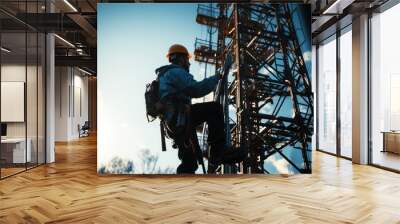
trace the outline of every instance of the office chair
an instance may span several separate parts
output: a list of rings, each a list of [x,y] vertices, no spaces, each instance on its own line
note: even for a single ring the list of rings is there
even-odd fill
[[[85,121],[85,122],[82,126],[81,128],[79,124],[78,126],[79,132],[79,138],[83,137],[87,137],[89,134],[90,124],[89,126],[89,121]]]

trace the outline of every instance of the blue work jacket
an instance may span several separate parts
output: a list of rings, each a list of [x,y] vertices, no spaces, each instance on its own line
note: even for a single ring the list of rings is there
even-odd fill
[[[191,104],[191,98],[199,98],[204,96],[215,90],[219,80],[219,77],[213,76],[206,78],[201,81],[196,81],[193,76],[182,67],[178,65],[170,64],[171,65],[166,65],[156,69],[159,79],[159,93],[161,102],[171,105],[182,104]],[[178,115],[176,126],[184,125],[186,121],[187,117],[183,117],[182,118],[183,114]],[[173,114],[166,112],[164,115],[167,121],[171,121]]]

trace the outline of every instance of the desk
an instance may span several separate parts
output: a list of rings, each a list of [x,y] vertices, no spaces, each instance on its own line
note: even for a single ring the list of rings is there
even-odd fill
[[[27,139],[27,143],[26,152],[25,149],[25,138],[7,138],[5,139],[1,139],[2,150],[1,154],[2,158],[6,160],[6,163],[20,163],[31,162],[31,148],[32,142],[30,138]],[[24,160],[27,159],[26,161]]]
[[[383,133],[383,151],[381,152],[390,152],[398,154],[400,154],[400,131],[388,131],[384,132],[380,132]]]

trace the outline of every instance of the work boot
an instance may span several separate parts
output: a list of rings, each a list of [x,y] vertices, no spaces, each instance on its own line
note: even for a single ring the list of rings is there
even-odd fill
[[[221,152],[216,153],[212,153],[211,158],[209,158],[209,162],[213,167],[217,167],[222,164],[232,164],[241,162],[245,159],[246,155],[245,151],[243,149],[237,148],[231,148],[233,147],[225,149]]]
[[[197,162],[195,163],[184,163],[182,162],[177,168],[176,173],[179,174],[195,174],[195,170],[196,171],[198,167]]]
[[[218,168],[222,168],[218,165],[215,165],[211,163],[210,164],[209,162],[208,167],[207,173],[210,174],[214,174],[220,169]]]

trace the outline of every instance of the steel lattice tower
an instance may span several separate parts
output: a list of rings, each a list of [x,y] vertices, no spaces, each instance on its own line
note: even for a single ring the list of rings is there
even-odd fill
[[[232,145],[246,149],[247,157],[244,162],[234,169],[225,169],[225,172],[256,173],[269,173],[264,163],[270,158],[276,156],[286,161],[295,173],[311,173],[311,138],[313,130],[313,102],[310,77],[305,63],[293,20],[292,8],[287,4],[233,4],[217,4],[218,7],[198,10],[197,22],[204,25],[213,26],[218,29],[217,43],[213,44],[211,49],[196,42],[195,60],[214,64],[217,73],[223,73],[225,55],[229,53],[234,57],[234,67],[229,78],[222,86],[218,99],[224,106],[227,135],[227,139]],[[217,9],[219,14],[214,14]],[[209,14],[211,9],[214,13]]]

